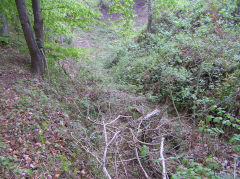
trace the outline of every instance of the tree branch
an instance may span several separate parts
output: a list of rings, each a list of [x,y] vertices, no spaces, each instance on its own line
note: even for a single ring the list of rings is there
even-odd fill
[[[161,144],[160,154],[162,161],[162,171],[163,179],[164,179],[168,178],[165,176],[167,176],[166,172],[165,161],[163,153],[164,151],[164,139],[166,138],[162,137]]]

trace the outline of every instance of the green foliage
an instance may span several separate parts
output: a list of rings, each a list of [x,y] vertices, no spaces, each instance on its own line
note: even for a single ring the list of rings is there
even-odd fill
[[[11,172],[12,172],[16,174],[21,174],[22,172],[22,170],[17,167],[18,163],[16,162],[19,161],[15,158],[11,156],[8,157],[0,156],[0,165],[1,169],[6,170],[6,172],[10,173]],[[1,177],[1,173],[0,175]]]
[[[72,29],[77,27],[84,28],[89,28],[89,24],[95,23],[99,21],[95,20],[100,16],[100,14],[83,3],[79,2],[75,0],[62,0],[55,2],[57,1],[49,0],[41,0],[42,12],[43,20],[45,27],[50,30],[45,31],[46,36],[58,40],[60,35],[67,34],[72,34]]]
[[[140,149],[141,153],[141,154],[143,157],[147,155],[149,148],[145,145]]]
[[[0,45],[9,45],[11,42],[11,40],[9,36],[0,36]]]
[[[64,60],[68,57],[73,59],[77,59],[81,57],[85,57],[86,55],[85,51],[83,49],[75,48],[70,48],[62,46],[61,45],[56,43],[49,42],[45,44],[45,49],[47,50],[47,54],[49,57],[53,57],[56,61],[56,59],[60,59]]]
[[[198,6],[199,1],[191,5],[189,5],[188,10],[169,14],[167,15],[164,11],[161,19],[155,19],[155,23],[153,28],[155,32],[154,34],[144,34],[138,38],[137,43],[130,42],[126,47],[120,48],[118,54],[109,66],[112,66],[117,75],[117,79],[123,82],[131,83],[137,85],[140,90],[148,88],[153,95],[157,95],[160,100],[171,87],[176,102],[180,104],[189,104],[193,106],[192,102],[196,101],[196,106],[199,107],[203,105],[202,103],[212,103],[213,97],[205,94],[220,90],[220,84],[224,84],[226,77],[226,73],[230,74],[232,80],[237,76],[227,70],[237,67],[238,64],[236,60],[240,58],[236,50],[240,44],[236,41],[230,41],[231,38],[236,37],[238,33],[234,30],[235,26],[230,25],[222,29],[222,34],[232,28],[232,32],[223,36],[219,33],[214,32],[214,28],[218,28],[218,22],[214,23],[211,22],[210,14],[206,14],[201,4]],[[230,81],[232,86],[229,89],[229,93],[233,93],[236,88],[233,85],[233,81]],[[228,95],[224,95],[225,101]],[[157,84],[157,89],[155,88],[154,84]],[[145,78],[148,74],[150,78]],[[235,85],[238,81],[234,80]]]
[[[71,42],[71,37],[75,28],[89,29],[91,25],[98,23],[102,23],[98,20],[101,15],[98,11],[88,6],[85,2],[81,1],[81,2],[74,0],[62,0],[58,1],[48,0],[41,0],[42,16],[43,17],[45,41],[47,53],[47,57],[53,57],[54,55],[54,60],[51,61],[50,65],[53,65],[56,60],[63,59],[67,57],[72,58],[78,58],[84,56],[84,52],[78,49],[69,47],[67,48],[62,46],[57,43],[61,37],[59,36],[64,36],[68,44],[72,43]],[[6,1],[8,0],[3,0],[0,6],[0,11],[4,13],[8,20],[9,25],[14,27],[14,29],[17,33],[22,32],[20,24],[17,15],[16,17],[17,11],[16,6],[14,0]],[[26,5],[28,12],[31,24],[33,26],[33,18],[32,5],[31,0],[25,0]],[[0,41],[2,41],[9,44],[8,39],[1,37]]]
[[[179,1],[169,0],[167,4],[160,3],[164,1],[153,1],[160,6],[155,9],[162,9],[160,13],[156,11],[154,17],[152,30],[152,34],[143,33],[134,39],[135,41],[130,40],[125,44],[121,44],[116,47],[118,50],[115,56],[110,57],[110,60],[106,63],[106,67],[112,70],[115,75],[115,80],[119,83],[133,86],[135,91],[146,94],[149,100],[156,102],[164,102],[168,99],[174,102],[179,110],[186,109],[198,119],[199,125],[199,131],[208,133],[212,136],[217,137],[221,135],[227,136],[233,143],[238,141],[238,136],[233,134],[239,133],[239,121],[235,112],[239,107],[239,103],[236,99],[239,94],[238,88],[240,84],[239,53],[240,44],[238,39],[239,35],[239,24],[236,23],[238,16],[234,13],[237,7],[235,1],[224,1],[220,2],[210,1],[207,3],[201,0],[192,1],[181,6]]]
[[[5,16],[8,20],[10,22],[14,24],[15,26],[18,20],[16,18],[17,11],[15,1],[13,0],[2,0],[0,4],[0,12],[3,12]]]
[[[153,1],[155,3],[156,9],[156,10],[161,9],[165,7],[171,8],[175,8],[177,5],[179,1],[180,0],[155,0],[155,2]]]
[[[234,134],[232,138],[230,140],[231,143],[234,144],[234,148],[233,146],[234,151],[239,152],[240,150],[240,134]]]
[[[135,33],[133,29],[133,24],[132,20],[133,20],[135,16],[135,12],[133,9],[134,1],[132,0],[121,0],[123,1],[117,0],[113,0],[111,4],[110,5],[110,11],[109,9],[110,14],[121,14],[120,19],[119,19],[112,23],[112,24],[118,32],[122,37],[127,38]]]
[[[8,147],[3,141],[2,143],[2,136],[0,134],[0,148],[5,149],[9,148]]]
[[[213,170],[207,167],[203,167],[201,164],[194,162],[194,160],[193,159],[187,160],[188,159],[183,159],[182,162],[183,165],[178,166],[177,171],[177,172],[173,174],[171,178],[173,179],[184,178],[193,178],[200,179],[204,177],[210,178],[212,179],[216,179],[221,177],[216,176]],[[215,162],[213,165],[211,161],[212,167],[212,168],[216,169],[216,166],[218,166]]]
[[[240,135],[238,135],[238,134],[240,130],[240,120],[236,118],[235,118],[228,113],[222,108],[218,107],[215,105],[210,108],[213,114],[216,114],[214,115],[209,115],[207,116],[205,121],[201,120],[199,123],[199,129],[198,127],[199,132],[203,132],[208,133],[212,136],[218,137],[220,135],[227,133],[233,133],[233,135],[230,139],[229,141],[234,145],[233,147],[234,151],[238,152],[239,151],[240,143]],[[211,127],[213,125],[216,127]]]
[[[70,171],[70,168],[72,165],[71,161],[67,159],[64,155],[58,155],[57,157],[58,159],[61,163],[61,168],[60,166],[61,171],[63,171],[67,173]]]

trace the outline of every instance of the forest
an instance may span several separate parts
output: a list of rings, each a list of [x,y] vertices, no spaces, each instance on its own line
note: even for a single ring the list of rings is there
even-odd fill
[[[7,179],[147,179],[240,179],[240,0],[56,0],[0,0],[0,178]]]

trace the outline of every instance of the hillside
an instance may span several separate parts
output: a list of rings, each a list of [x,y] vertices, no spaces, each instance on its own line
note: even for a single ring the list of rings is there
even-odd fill
[[[21,26],[19,21],[10,22],[10,17],[6,16],[9,23],[10,31],[8,35],[0,36],[0,178],[41,178],[56,179],[60,178],[87,179],[114,178],[118,179],[201,178],[229,178],[237,179],[240,175],[240,118],[239,87],[240,83],[239,52],[240,42],[238,6],[232,2],[225,1],[217,4],[214,0],[206,2],[202,0],[192,1],[167,0],[163,1],[152,1],[152,10],[145,0],[125,0],[120,5],[118,1],[71,1],[62,0],[63,7],[56,3],[44,4],[42,13],[44,18],[46,40],[44,49],[47,63],[43,79],[32,72],[31,59],[22,32],[16,28]],[[153,15],[151,31],[147,31],[150,10]],[[26,1],[28,9],[32,9],[30,1]],[[8,8],[15,8],[12,1]],[[31,20],[33,13],[29,10]],[[50,24],[51,17],[55,20]]]

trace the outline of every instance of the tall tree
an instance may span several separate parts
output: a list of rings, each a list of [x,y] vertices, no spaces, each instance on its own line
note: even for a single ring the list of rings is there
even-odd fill
[[[15,0],[19,16],[19,17],[23,31],[26,42],[31,56],[31,65],[33,73],[39,77],[44,75],[44,61],[41,53],[39,49],[36,41],[34,37],[33,31],[28,17],[26,8],[25,1],[23,0]],[[39,11],[35,11],[34,9],[35,13]],[[41,0],[37,0],[35,1],[39,1]],[[41,35],[40,40],[42,37]],[[41,3],[39,2],[38,2],[39,4]],[[33,6],[35,7],[34,4]],[[37,32],[38,34],[38,29]]]
[[[7,21],[5,16],[3,12],[1,13],[0,14],[0,36],[7,34],[8,34],[8,30]],[[1,0],[0,2],[0,7],[1,5]]]
[[[35,34],[37,44],[39,49],[41,53],[44,64],[44,69],[47,66],[45,57],[44,44],[44,39],[43,24],[43,20],[41,10],[41,5],[40,0],[32,0],[32,6],[34,18],[34,26],[33,26]]]
[[[240,15],[240,0],[237,0],[237,4],[236,13],[239,17]]]
[[[44,41],[43,24],[43,20],[41,12],[41,7],[40,0],[32,0],[32,6],[34,18],[34,30],[37,44],[39,48],[39,49],[43,49],[44,47]]]
[[[2,13],[0,16],[1,23],[0,30],[0,36],[7,34],[8,34],[8,30],[7,21],[5,15]]]
[[[147,4],[148,2],[148,21],[147,28],[147,32],[150,33],[152,32],[152,27],[153,13],[152,4],[152,0],[148,0]]]

